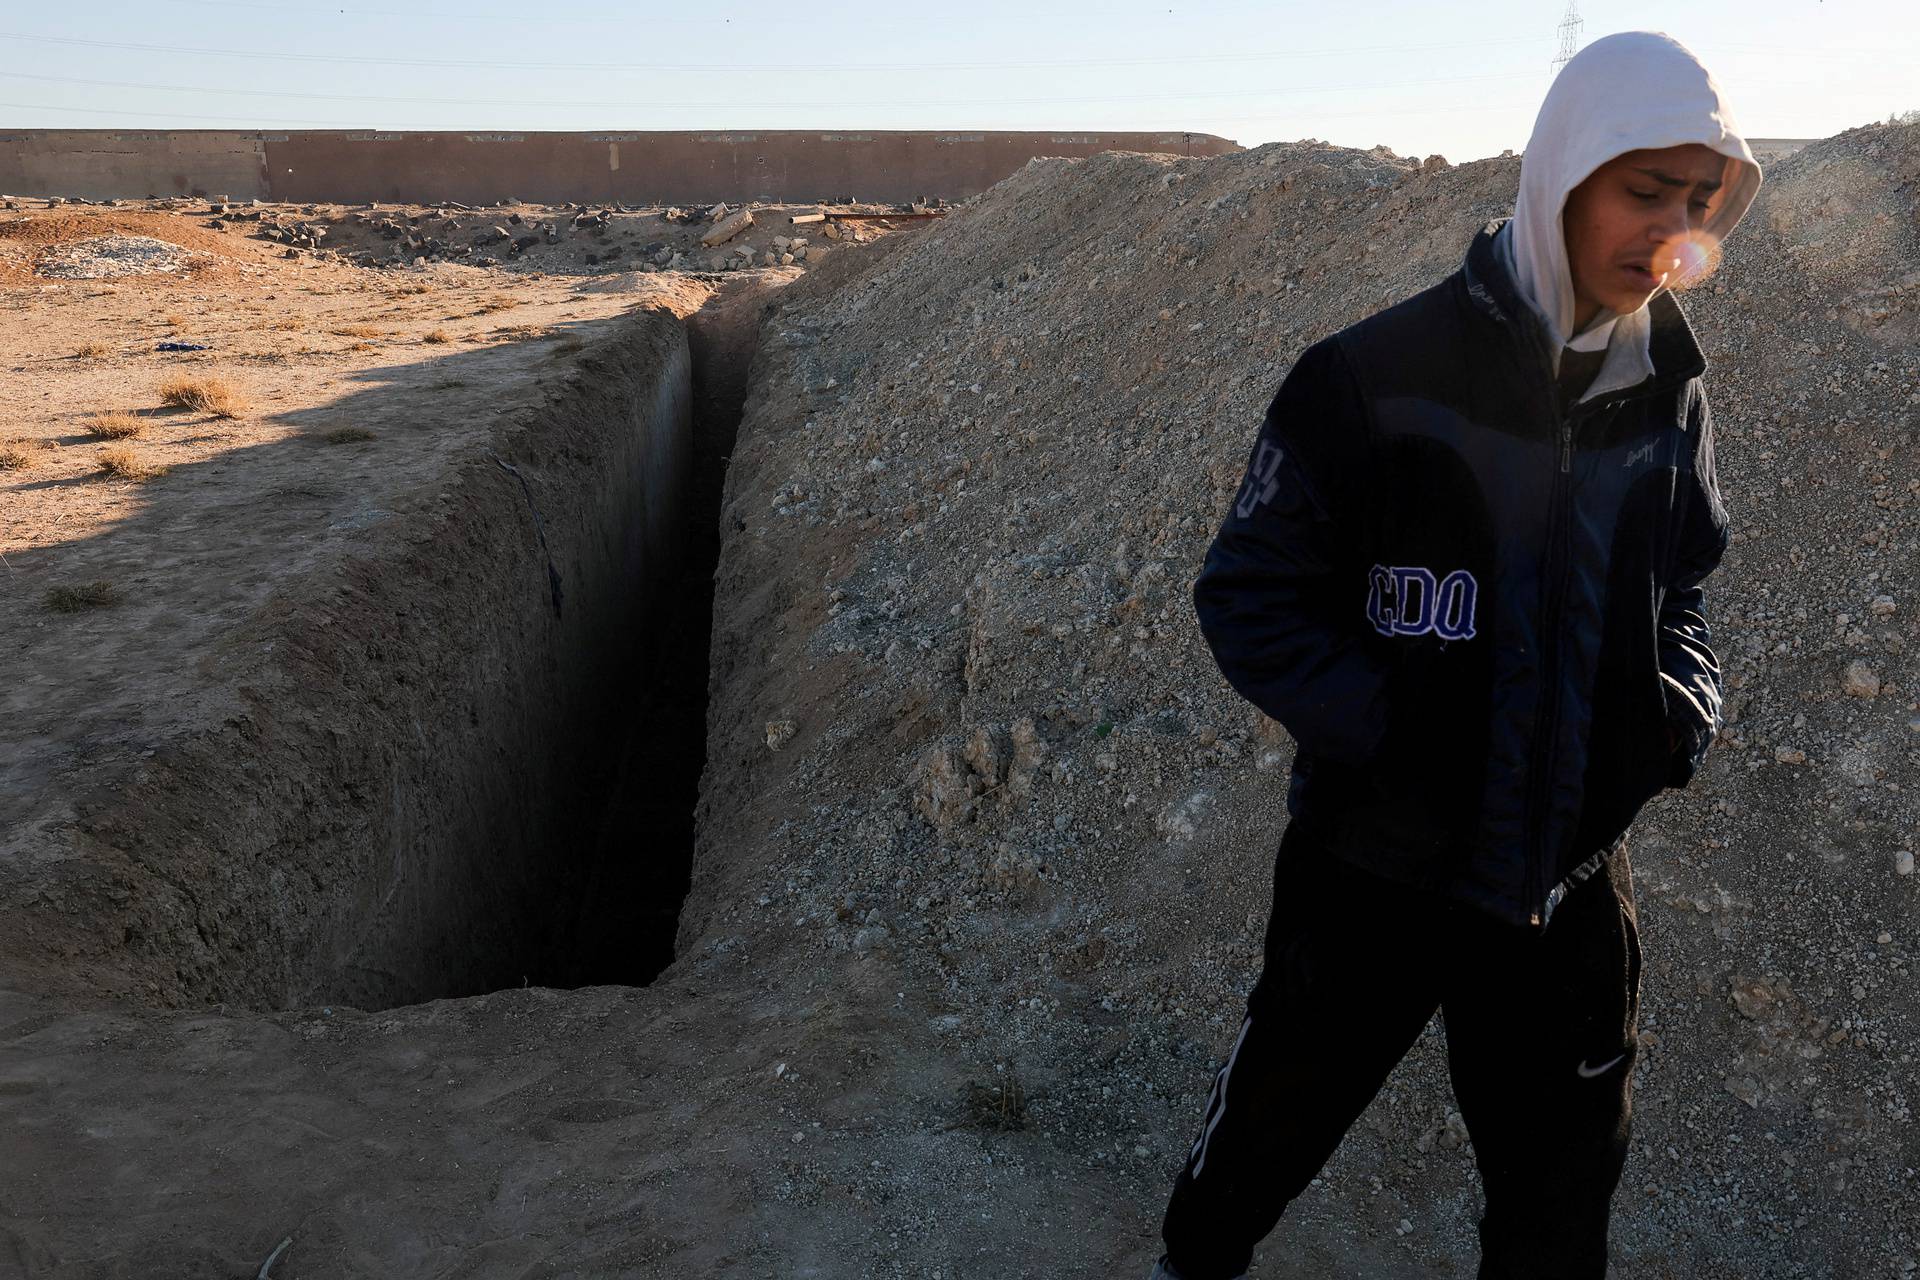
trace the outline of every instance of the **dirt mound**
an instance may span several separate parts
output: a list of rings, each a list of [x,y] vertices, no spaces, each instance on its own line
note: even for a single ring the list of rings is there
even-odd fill
[[[1033,1136],[1016,1148],[1104,1178],[1150,1232],[1258,964],[1290,744],[1220,679],[1193,622],[1190,586],[1274,388],[1303,346],[1454,269],[1474,229],[1511,208],[1517,159],[1448,166],[1297,143],[1202,160],[1128,154],[1033,162],[836,293],[800,281],[771,321],[729,480],[701,855],[680,936],[688,950],[722,929],[776,937],[786,966],[878,953],[900,971],[883,985],[942,990],[941,1049],[991,1082],[1018,1075]],[[1912,1066],[1920,1009],[1909,978],[1917,945],[1914,616],[1920,365],[1900,337],[1912,320],[1915,126],[1858,129],[1793,156],[1732,241],[1718,277],[1685,301],[1703,341],[1736,542],[1710,596],[1734,720],[1695,787],[1651,804],[1634,837],[1648,965],[1637,1128],[1616,1223],[1628,1275],[1871,1274],[1903,1260]],[[1388,1257],[1468,1270],[1478,1179],[1453,1122],[1441,1040],[1425,1036],[1264,1256]],[[1113,1256],[1109,1222],[1051,1244],[1070,1271]],[[914,1198],[929,1207],[953,1188],[953,1169],[927,1169]]]
[[[1910,127],[1856,129],[1788,157],[1768,173],[1767,220],[1783,250],[1821,289],[1828,304],[1853,326],[1892,345],[1920,343],[1920,223],[1913,212],[1920,197],[1920,134]]]
[[[0,217],[0,283],[18,287],[45,282],[45,276],[62,274],[58,267],[52,272],[40,270],[42,263],[60,263],[71,257],[80,242],[117,237],[134,237],[174,246],[185,260],[183,269],[121,274],[118,278],[127,282],[177,284],[198,279],[213,280],[231,274],[235,259],[254,256],[218,235],[172,213],[101,210]]]
[[[0,240],[42,248],[115,233],[153,237],[190,249],[218,253],[228,242],[171,212],[101,211],[75,211],[41,215],[23,215],[0,221]]]

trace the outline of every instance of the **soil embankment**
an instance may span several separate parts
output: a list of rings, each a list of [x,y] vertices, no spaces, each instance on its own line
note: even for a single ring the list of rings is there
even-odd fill
[[[981,1135],[977,1166],[902,1129],[895,1146],[914,1186],[880,1210],[919,1251],[973,1274],[1144,1274],[1164,1198],[1258,969],[1291,744],[1221,681],[1193,622],[1189,587],[1275,387],[1303,346],[1451,272],[1476,228],[1511,209],[1517,159],[1455,166],[1302,143],[1202,161],[1123,155],[1034,163],[835,294],[799,285],[769,332],[729,483],[707,801],[681,942],[733,934],[781,954],[780,968],[886,973],[888,990],[938,998],[916,1084]],[[1616,1272],[1633,1277],[1896,1275],[1915,1256],[1911,1078],[1920,1020],[1915,994],[1920,690],[1911,577],[1920,556],[1920,371],[1910,336],[1920,309],[1920,127],[1860,129],[1810,146],[1775,167],[1714,281],[1683,299],[1708,355],[1721,479],[1737,533],[1708,601],[1730,693],[1728,729],[1695,785],[1649,804],[1632,839],[1647,962],[1633,1147],[1616,1210]],[[1471,1275],[1480,1188],[1436,1020],[1260,1254],[1257,1275]],[[1105,1210],[1084,1217],[1057,1180],[1097,1190]],[[713,794],[766,797],[755,807],[715,808]],[[1342,1027],[1301,1027],[1303,1053]]]
[[[192,705],[149,709],[137,733],[84,740],[85,768],[26,759],[38,783],[11,793],[5,956],[12,976],[36,975],[47,989],[182,1004],[230,1003],[259,1009],[336,1002],[371,1008],[512,986],[564,964],[570,940],[556,928],[551,903],[578,901],[587,867],[564,852],[591,846],[592,812],[581,810],[582,782],[624,730],[617,695],[650,671],[649,616],[679,594],[681,504],[690,474],[690,360],[681,323],[669,310],[649,310],[616,323],[539,399],[424,484],[330,525],[338,535],[319,564],[278,584],[255,614],[192,655],[204,680]],[[60,547],[24,553],[15,569],[32,576]],[[178,492],[195,481],[183,469],[160,482]],[[167,519],[164,496],[133,521]],[[439,370],[458,382],[459,360]]]
[[[60,345],[115,320],[75,320],[65,309],[118,301],[113,287],[53,298],[23,357],[59,369],[57,399],[21,424],[46,433],[14,475],[11,570],[13,645],[45,674],[13,692],[21,727],[6,755],[7,946],[0,953],[1,1098],[20,1111],[0,1222],[0,1269],[36,1275],[252,1273],[259,1222],[301,1239],[275,1273],[353,1273],[358,1259],[425,1257],[450,1202],[382,1186],[396,1135],[425,1123],[402,1065],[473,1060],[436,1040],[447,998],[492,991],[538,1008],[560,988],[603,983],[621,1007],[664,1004],[642,988],[670,959],[702,758],[715,513],[764,295],[796,272],[614,277],[565,296],[558,280],[465,298],[458,270],[399,287],[394,307],[359,305],[359,324],[329,313],[353,273],[301,275],[328,302],[287,309],[277,329],[339,331],[356,340],[342,352],[265,350],[228,316],[202,321],[213,351],[184,357],[203,380],[239,367],[232,419],[141,413],[137,444],[153,472],[138,489],[100,495],[83,459],[95,364],[121,364],[112,381],[138,387],[150,357],[102,348],[76,359]],[[317,1230],[252,1156],[301,1151],[340,1168],[322,1198],[362,1206],[392,1228]],[[400,1036],[351,1065],[280,1053],[352,1026]],[[70,616],[37,598],[43,586],[107,573],[101,607]],[[484,1057],[539,1071],[511,1016],[481,1032]],[[370,352],[388,359],[348,378],[251,379],[263,364],[352,365]],[[204,276],[130,284],[183,310],[208,311]],[[638,1106],[562,1105],[555,1133],[639,1114]],[[211,579],[228,601],[189,627],[169,624]],[[559,1064],[581,1048],[578,1033],[550,1025],[532,1041]],[[255,1134],[237,1162],[197,1144],[213,1128]],[[78,670],[114,676],[101,699],[45,678]],[[508,342],[459,319],[513,311]],[[76,1196],[69,1181],[140,1188],[128,1196]],[[604,1003],[588,989],[568,1004],[604,1026]],[[120,1135],[110,1149],[75,1140],[103,1123]],[[634,1062],[644,1078],[673,1079],[672,1061]]]

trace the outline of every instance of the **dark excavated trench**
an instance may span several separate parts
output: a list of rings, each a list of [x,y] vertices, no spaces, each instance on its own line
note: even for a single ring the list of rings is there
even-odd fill
[[[610,703],[616,713],[599,728],[607,767],[582,779],[581,811],[592,823],[576,848],[553,850],[551,857],[584,856],[578,896],[551,917],[568,923],[525,965],[530,983],[563,988],[602,984],[645,985],[671,962],[680,907],[688,891],[699,783],[704,761],[714,574],[720,546],[718,523],[726,468],[739,425],[757,331],[757,307],[694,312],[687,324],[691,371],[691,464],[681,505],[681,569],[654,604],[655,626],[639,678]]]
[[[589,628],[597,638],[559,652],[520,655],[528,666],[582,666],[559,676],[570,712],[544,716],[526,735],[529,773],[554,780],[530,792],[543,798],[540,820],[502,812],[499,826],[512,834],[468,852],[440,850],[430,856],[487,888],[437,896],[430,929],[441,942],[437,955],[392,947],[394,924],[382,921],[371,949],[392,957],[371,980],[362,966],[321,974],[290,1003],[384,1007],[523,986],[645,985],[671,962],[679,911],[689,883],[699,782],[704,761],[709,646],[723,484],[742,409],[765,287],[729,280],[706,307],[687,317],[689,435],[680,491],[659,505],[675,513],[670,555],[640,576],[604,575],[600,581],[627,583],[636,599],[595,599],[576,590],[566,594],[566,626]],[[611,520],[630,526],[652,481],[642,477],[630,500],[613,504]],[[632,545],[632,528],[607,534],[607,543]],[[456,865],[466,858],[487,860],[486,872]],[[650,461],[661,462],[670,452],[648,445]]]
[[[479,446],[449,457],[432,484],[395,488],[392,506],[310,571],[292,575],[203,656],[227,685],[182,709],[155,749],[114,759],[67,796],[56,792],[31,830],[33,879],[0,887],[0,978],[31,990],[126,998],[162,1006],[385,1008],[527,986],[647,985],[669,964],[692,865],[705,740],[710,635],[722,496],[770,282],[734,277],[686,316],[664,302],[644,302],[563,353],[537,350]],[[500,377],[495,355],[471,354],[475,376]],[[465,372],[452,356],[435,372]]]

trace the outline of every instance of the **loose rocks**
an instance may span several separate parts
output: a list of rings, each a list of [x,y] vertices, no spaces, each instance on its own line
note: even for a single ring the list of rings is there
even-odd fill
[[[43,252],[35,266],[36,274],[53,278],[98,279],[183,271],[197,258],[204,260],[210,257],[157,238],[133,235],[113,234],[54,246]]]
[[[683,909],[682,938],[761,928],[850,893],[926,930],[902,933],[879,991],[935,990],[969,1032],[961,1054],[1018,1053],[1022,1071],[1063,1081],[1039,1126],[1054,1150],[1105,1176],[1138,1174],[1141,1215],[1153,1214],[1257,977],[1292,743],[1221,680],[1193,618],[1190,589],[1274,393],[1305,346],[1453,272],[1474,231],[1513,207],[1517,157],[1454,166],[1299,142],[1201,160],[1127,153],[1035,161],[921,233],[842,251],[769,314],[730,474],[715,616],[710,790],[741,795],[791,794],[766,842],[721,815],[702,833],[712,892]],[[1727,686],[1726,726],[1691,786],[1654,798],[1630,838],[1646,953],[1635,1140],[1617,1210],[1624,1269],[1700,1277],[1897,1273],[1911,1206],[1907,1133],[1920,1008],[1900,921],[1913,919],[1912,847],[1920,831],[1920,738],[1913,733],[1920,634],[1903,599],[1920,556],[1920,356],[1899,340],[1913,302],[1920,126],[1875,126],[1813,144],[1775,167],[1710,283],[1681,300],[1703,348],[1733,542],[1706,599]],[[1443,1035],[1423,1035],[1324,1175],[1327,1214],[1339,1223],[1417,1221],[1443,1228],[1432,1268],[1471,1271],[1472,1160],[1453,1125]],[[774,758],[754,741],[773,692],[820,734]],[[1044,759],[1014,796],[1002,729],[1028,718]],[[935,1214],[958,1167],[931,1160],[905,1213]],[[797,931],[780,961],[846,949],[851,933]],[[1351,1240],[1302,1222],[1288,1240],[1348,1261]],[[906,1090],[931,1089],[942,1063],[899,1063]],[[773,885],[765,924],[727,914]],[[1166,1130],[1133,1158],[1144,1116]],[[1729,1006],[1733,979],[1761,984]]]

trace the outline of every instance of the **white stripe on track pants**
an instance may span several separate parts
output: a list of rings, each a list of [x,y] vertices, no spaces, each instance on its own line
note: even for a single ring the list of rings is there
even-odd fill
[[[1216,1071],[1197,1134],[1170,1196],[1162,1231],[1169,1261],[1185,1280],[1225,1280],[1247,1271],[1255,1245],[1275,1228],[1287,1204],[1306,1189],[1438,1009],[1444,1023],[1451,1080],[1486,1188],[1479,1280],[1600,1280],[1606,1273],[1608,1217],[1628,1148],[1641,956],[1626,848],[1611,854],[1601,871],[1568,892],[1543,934],[1526,934],[1474,909],[1391,883],[1325,856],[1297,822],[1281,838],[1263,970],[1225,1063]]]

